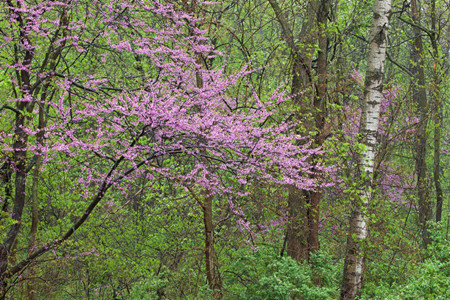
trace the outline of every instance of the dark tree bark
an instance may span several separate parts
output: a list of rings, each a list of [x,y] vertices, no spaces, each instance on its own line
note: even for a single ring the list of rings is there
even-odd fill
[[[327,56],[328,50],[327,27],[328,16],[331,0],[317,0],[309,3],[307,12],[308,18],[303,25],[301,31],[301,37],[308,37],[301,42],[309,45],[318,44],[319,50],[317,61],[317,68],[318,82],[313,82],[311,62],[312,53],[308,53],[304,49],[300,49],[294,36],[293,31],[285,15],[276,0],[268,0],[283,31],[283,38],[290,50],[292,59],[292,77],[291,90],[294,101],[299,107],[300,112],[298,118],[301,119],[310,114],[314,116],[314,120],[304,122],[309,132],[316,132],[314,139],[314,147],[321,147],[324,141],[324,132],[326,112],[325,107],[327,88],[328,64]],[[298,190],[294,187],[289,187],[288,209],[289,215],[289,221],[287,230],[286,243],[287,254],[298,261],[308,261],[310,253],[319,249],[319,232],[320,202],[323,194],[320,187],[313,191]],[[311,177],[320,181],[320,175],[315,175]],[[313,157],[312,161],[317,161],[319,157]]]
[[[425,87],[426,82],[425,77],[423,55],[424,55],[421,31],[417,26],[413,26],[414,40],[413,46],[411,51],[412,65],[412,73],[415,77],[413,80],[413,101],[416,106],[416,110],[419,121],[418,127],[416,132],[415,147],[416,152],[415,159],[415,171],[417,178],[417,187],[419,218],[419,224],[421,231],[423,246],[427,247],[431,242],[427,226],[427,222],[431,220],[432,216],[432,205],[429,190],[429,184],[427,174],[426,154],[427,140],[427,133],[426,131],[429,117],[428,113],[429,111],[428,106],[427,95]],[[411,1],[411,14],[414,24],[420,25],[420,8],[417,0]]]
[[[436,0],[431,0],[431,29],[430,36],[432,48],[433,62],[433,81],[432,86],[433,108],[434,130],[434,154],[433,177],[436,194],[436,222],[440,222],[442,218],[443,192],[441,185],[440,174],[441,176],[440,153],[442,119],[442,101],[440,97],[441,73],[440,51],[438,45],[439,33],[436,26],[437,22],[436,13]]]
[[[13,198],[13,202],[12,219],[16,222],[10,228],[1,246],[0,265],[1,272],[0,277],[1,287],[3,292],[6,283],[4,282],[6,269],[8,265],[8,259],[11,255],[11,251],[15,243],[21,227],[21,221],[26,198],[27,154],[26,148],[28,137],[27,133],[23,130],[26,120],[25,113],[28,107],[32,103],[23,101],[17,101],[15,109],[16,114],[14,127],[15,139],[13,146],[12,163],[14,167],[15,177],[15,192]],[[19,91],[16,90],[13,92],[21,97],[29,96],[31,87],[30,80],[30,75],[28,70],[24,69],[16,73],[18,83]],[[20,14],[16,14],[16,20],[20,26],[19,41],[21,45],[30,45],[30,41],[26,33],[25,22]],[[29,66],[33,59],[33,54],[31,50],[25,49],[23,59],[21,63],[25,66]],[[11,1],[7,1],[9,6],[14,7]],[[15,58],[19,57],[17,52]],[[16,52],[20,50],[15,48]]]
[[[222,284],[219,271],[218,273],[217,255],[215,251],[214,242],[214,227],[212,215],[212,205],[213,205],[211,196],[206,196],[204,201],[203,212],[204,217],[205,239],[205,251],[206,273],[210,289],[213,290],[213,296],[218,299],[222,298],[221,294],[222,288]]]
[[[322,146],[325,140],[325,134],[324,130],[326,123],[326,109],[325,105],[327,100],[327,88],[328,66],[328,47],[327,26],[328,16],[330,8],[330,0],[322,0],[317,3],[318,5],[316,17],[317,23],[319,49],[317,61],[317,71],[318,75],[317,92],[314,104],[315,112],[315,129],[317,130],[317,134],[315,137],[315,146],[320,147]],[[316,190],[310,192],[310,199],[308,213],[308,222],[309,228],[308,245],[310,253],[319,249],[319,231],[320,209],[320,204],[322,197],[322,191],[320,187]],[[318,159],[317,157],[312,159]]]

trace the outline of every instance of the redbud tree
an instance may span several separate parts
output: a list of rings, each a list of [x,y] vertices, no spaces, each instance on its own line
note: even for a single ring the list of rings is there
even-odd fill
[[[162,176],[185,188],[201,190],[210,195],[246,195],[222,178],[231,178],[244,185],[256,180],[296,186],[302,189],[314,189],[316,183],[310,179],[311,169],[307,157],[319,153],[293,131],[293,125],[276,114],[278,108],[286,100],[281,89],[261,100],[256,96],[231,96],[230,89],[252,72],[246,68],[235,74],[225,74],[222,56],[210,46],[193,16],[179,11],[168,1],[86,1],[82,0],[48,1],[7,0],[1,9],[0,54],[1,73],[0,100],[1,129],[0,136],[1,178],[3,182],[1,226],[5,228],[0,249],[0,272],[3,294],[11,287],[6,283],[19,274],[39,257],[69,239],[85,221],[111,188],[123,189],[125,181],[132,181],[139,177],[152,181],[157,176]],[[22,234],[21,223],[24,211],[32,192],[28,187],[32,172],[56,164],[78,176],[71,189],[79,196],[84,212],[64,234],[25,254],[13,253],[14,245]],[[207,67],[199,61],[199,57],[216,62],[214,67]],[[14,254],[20,259],[13,265],[8,265],[8,257]]]

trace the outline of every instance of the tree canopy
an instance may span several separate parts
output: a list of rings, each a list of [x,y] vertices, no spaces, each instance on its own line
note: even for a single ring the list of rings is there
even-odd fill
[[[73,0],[52,1],[4,0],[0,8],[0,196],[1,200],[0,299],[211,299],[324,299],[450,297],[448,237],[447,156],[446,108],[448,95],[449,5],[446,1],[353,1],[229,0],[220,2],[144,0],[97,1]]]

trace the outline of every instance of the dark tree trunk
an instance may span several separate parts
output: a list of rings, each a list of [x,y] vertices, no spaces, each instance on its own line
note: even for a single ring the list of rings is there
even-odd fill
[[[317,87],[317,94],[315,98],[314,108],[315,120],[315,129],[317,133],[315,137],[315,147],[322,147],[325,139],[325,134],[324,130],[325,126],[326,110],[325,104],[327,100],[327,88],[328,66],[328,49],[327,26],[328,17],[330,6],[330,0],[319,0],[317,11],[317,18],[318,40],[319,49],[317,61],[318,82]],[[308,209],[308,225],[309,229],[308,242],[309,253],[313,252],[319,249],[319,232],[320,210],[320,204],[322,197],[322,188],[318,188],[314,191],[310,192],[310,199]],[[320,176],[315,176],[315,178],[320,180]],[[316,156],[314,160],[318,159]]]
[[[437,22],[436,15],[436,0],[431,0],[431,33],[430,38],[433,51],[432,51],[434,63],[433,64],[433,85],[432,94],[434,107],[433,111],[434,121],[434,164],[433,177],[436,193],[436,222],[440,222],[442,217],[443,193],[440,178],[441,173],[440,158],[441,126],[442,128],[442,103],[440,98],[441,72],[440,51],[438,45],[438,34],[436,26]]]
[[[295,102],[299,107],[299,116],[297,116],[300,120],[312,113],[314,120],[304,122],[308,132],[316,132],[314,139],[314,147],[321,147],[324,141],[323,132],[325,125],[325,106],[327,90],[328,63],[327,58],[328,41],[327,36],[327,22],[331,0],[317,0],[309,3],[307,12],[308,20],[302,25],[301,36],[309,38],[301,42],[310,45],[318,43],[319,49],[317,64],[318,83],[314,85],[311,73],[311,53],[305,55],[305,51],[299,48],[293,35],[293,31],[277,1],[268,0],[283,31],[283,37],[291,52],[292,60],[292,93]],[[289,187],[289,196],[288,200],[289,220],[287,231],[287,254],[298,261],[308,261],[311,252],[319,249],[319,232],[320,204],[322,193],[320,186],[314,191],[298,190],[294,187]],[[320,180],[320,176],[316,175],[312,178]],[[317,156],[313,160],[318,160]]]
[[[289,189],[288,207],[289,215],[286,240],[287,239],[286,247],[287,255],[292,258],[298,261],[304,261],[308,259],[308,240],[307,219],[302,217],[307,215],[307,208],[305,198],[308,196],[303,193],[303,191],[291,186]]]
[[[414,41],[411,53],[413,63],[412,72],[415,77],[413,80],[413,100],[416,106],[416,110],[419,120],[416,136],[415,145],[416,154],[415,158],[416,162],[415,166],[415,170],[417,178],[417,186],[419,217],[419,224],[421,231],[423,246],[426,247],[429,245],[430,241],[429,231],[427,227],[427,222],[431,220],[432,216],[432,205],[429,190],[429,185],[427,175],[426,153],[427,139],[427,135],[426,130],[428,122],[428,109],[427,96],[425,86],[425,78],[423,56],[424,54],[421,34],[421,30],[413,25]],[[411,1],[412,19],[415,24],[419,24],[420,16],[420,10],[418,0]]]
[[[205,259],[206,273],[209,286],[213,293],[214,298],[220,299],[222,290],[222,284],[219,272],[218,271],[217,258],[214,245],[214,226],[212,216],[212,205],[213,205],[211,196],[206,196],[204,200],[203,213],[204,217],[205,239]]]
[[[26,196],[26,165],[27,153],[26,148],[28,137],[27,133],[23,130],[26,121],[25,112],[30,103],[25,101],[18,101],[16,105],[15,130],[15,141],[13,145],[14,153],[13,151],[12,163],[14,167],[15,177],[15,191],[13,201],[12,219],[16,222],[10,228],[2,245],[0,260],[0,269],[2,272],[0,275],[0,288],[5,287],[6,271],[8,264],[8,259],[11,255],[11,251],[15,243],[21,227],[21,222]],[[30,95],[30,75],[28,70],[24,69],[16,73],[18,84],[20,91],[15,91],[16,97],[24,97]],[[22,16],[16,14],[16,19],[21,28],[19,34],[20,44],[24,45],[31,44],[26,33],[25,24]],[[22,62],[23,66],[29,66],[33,58],[33,54],[30,50],[26,50]],[[8,4],[13,8],[15,6],[8,0]],[[1,289],[0,295],[4,295],[4,289]],[[19,57],[17,52],[15,57]],[[19,51],[16,47],[15,51]]]

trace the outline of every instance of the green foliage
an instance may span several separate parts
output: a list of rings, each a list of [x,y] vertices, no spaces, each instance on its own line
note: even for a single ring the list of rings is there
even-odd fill
[[[35,299],[211,299],[212,292],[208,287],[205,274],[203,221],[201,207],[181,189],[177,189],[168,179],[158,178],[150,185],[146,182],[126,182],[125,193],[111,189],[81,229],[63,245],[26,270],[15,282],[10,294],[11,299],[26,299],[29,286],[36,292]],[[354,199],[358,199],[364,179],[354,173],[356,158],[367,149],[358,140],[358,131],[344,134],[343,128],[348,121],[344,112],[347,106],[360,107],[362,88],[356,84],[349,74],[364,71],[368,29],[370,25],[372,1],[334,1],[327,28],[329,40],[327,87],[328,99],[321,111],[326,113],[326,122],[330,131],[323,148],[328,151],[324,164],[337,168],[340,173],[336,186],[324,190],[321,206],[321,250],[312,256],[308,265],[299,264],[290,258],[279,256],[283,225],[256,238],[261,245],[256,252],[246,246],[240,230],[235,224],[224,199],[214,199],[213,218],[217,225],[214,239],[225,299],[338,299],[339,291],[347,232],[348,220]],[[414,206],[415,193],[413,189],[402,196],[403,204],[397,203],[377,189],[373,189],[374,198],[366,210],[369,217],[369,237],[362,245],[366,258],[362,299],[450,299],[450,242],[444,228],[436,226],[432,233],[433,243],[421,254],[418,244],[417,216]],[[252,92],[257,93],[264,102],[275,88],[284,85],[289,96],[292,74],[292,55],[282,36],[282,31],[270,6],[267,1],[237,1],[225,0],[209,6],[200,13],[203,25],[216,49],[227,55],[205,60],[209,68],[222,67],[226,56],[226,73],[235,74],[246,64],[257,70],[248,75],[229,91],[231,99],[239,95],[247,99],[240,109],[245,110],[252,106]],[[61,156],[59,161],[48,163],[40,172],[39,193],[39,222],[36,237],[37,246],[60,237],[84,212],[87,205],[83,193],[97,190],[97,185],[76,184],[79,178],[87,175],[81,170],[86,163],[93,165],[96,161],[84,161]],[[54,71],[63,73],[69,61],[76,61],[69,71],[73,78],[82,78],[87,74],[97,74],[97,78],[108,78],[112,87],[140,88],[145,79],[158,79],[159,69],[144,56],[137,57],[106,50],[107,39],[100,35],[88,51],[81,56],[69,40],[62,53],[63,60],[56,64]],[[403,90],[398,111],[415,111],[414,103],[410,103],[410,75],[400,70],[399,65],[410,69],[411,28],[396,16],[411,20],[408,11],[399,6],[393,10],[403,12],[391,17],[389,54],[396,65],[387,62],[385,76],[389,83]],[[242,192],[250,192],[245,204],[246,218],[252,224],[263,224],[286,214],[286,187],[254,183],[242,186]],[[308,12],[307,1],[279,1],[292,26],[297,45],[313,60],[312,79],[316,81],[318,44],[311,37],[302,35]],[[413,174],[414,162],[412,142],[386,143],[386,154],[382,158],[403,175]],[[277,122],[303,114],[297,133],[315,135],[318,130],[308,128],[319,109],[305,112],[305,107],[290,100],[272,108],[278,112],[267,122]],[[30,199],[32,180],[30,171],[27,181],[27,203],[21,223],[22,230],[10,259],[18,262],[27,256],[31,219]],[[9,72],[0,72],[0,107],[10,104],[18,90]],[[0,231],[3,240],[14,220],[11,216],[13,206],[10,199],[8,207],[0,212]],[[12,133],[15,111],[3,107],[0,129]],[[174,158],[163,162],[167,168],[178,168],[180,175],[192,170],[189,161]],[[440,74],[439,90],[441,99],[449,99],[448,75]],[[448,183],[448,156],[441,155],[441,184]],[[423,57],[426,66],[427,86],[431,93],[432,56]],[[54,99],[61,97],[57,87],[58,79],[48,79],[49,90],[55,92]],[[14,64],[14,55],[4,46],[0,52],[9,64]],[[449,10],[444,11],[446,1],[438,0],[437,5],[442,23]],[[37,126],[36,112],[23,112],[28,122]],[[132,41],[125,31],[123,36],[111,37],[112,42]],[[427,129],[428,139],[433,138],[432,126],[442,126],[431,119]],[[6,199],[6,181],[0,181],[0,200]],[[397,131],[396,124],[406,121],[401,118],[393,120],[390,131]],[[237,177],[223,178],[227,184],[238,185]],[[35,47],[47,42],[47,37],[36,37]],[[42,63],[45,52],[35,52],[35,60]],[[0,20],[0,28],[12,27],[8,20]],[[87,41],[98,33],[85,31],[84,37]],[[429,3],[424,3],[424,21],[428,18]],[[84,19],[86,25],[96,22],[99,16]],[[14,175],[9,181],[10,193],[14,194]],[[3,142],[13,144],[15,136],[11,135]],[[444,137],[448,120],[444,118],[442,130]],[[443,100],[442,113],[446,114],[448,104]],[[424,48],[429,49],[429,42],[424,34]],[[147,18],[157,29],[160,25],[155,20]],[[443,55],[440,69],[448,66]],[[427,153],[427,165],[432,166],[431,155]],[[111,148],[123,147],[111,140]],[[151,143],[151,138],[142,137],[142,142]],[[449,207],[444,204],[444,221]],[[35,144],[35,136],[30,135],[29,142]],[[442,146],[445,151],[449,148],[446,141]],[[95,126],[90,119],[86,127]],[[59,13],[49,17],[57,20]],[[51,106],[48,117],[53,118]],[[380,134],[383,141],[387,135]],[[80,5],[79,14],[84,12]]]
[[[425,252],[425,259],[421,262],[414,265],[410,265],[410,270],[404,270],[406,277],[399,274],[379,274],[385,279],[391,278],[393,281],[370,282],[366,283],[363,291],[363,295],[362,299],[450,299],[450,240],[446,234],[444,229],[441,225],[436,225],[432,232],[433,242]],[[382,267],[377,270],[382,272],[386,269]]]
[[[225,289],[231,292],[230,299],[332,299],[337,297],[338,293],[338,288],[337,279],[340,274],[336,265],[333,265],[329,256],[323,252],[319,252],[312,257],[310,265],[298,263],[290,257],[280,257],[271,247],[263,246],[255,250],[246,250],[242,249],[237,251],[235,260],[229,267],[225,268],[224,273],[229,279],[226,283]],[[313,281],[319,282],[319,285],[314,285]]]
[[[158,292],[161,296],[161,289],[164,288],[168,281],[167,279],[163,279],[151,277],[141,281],[134,285],[132,289],[128,298],[130,299],[149,300],[158,298]]]

